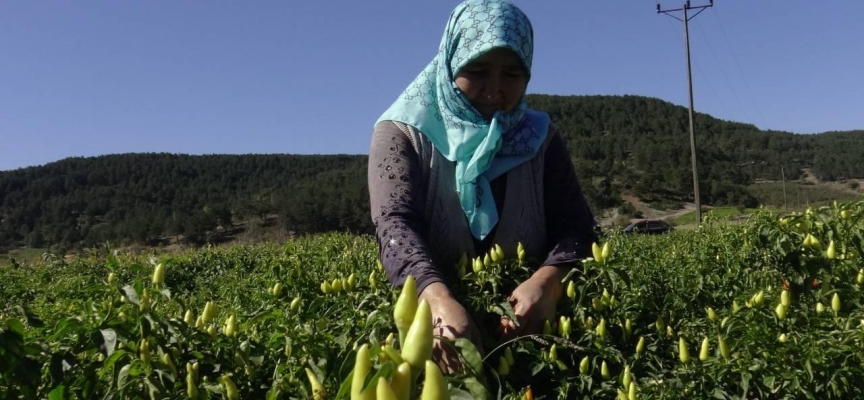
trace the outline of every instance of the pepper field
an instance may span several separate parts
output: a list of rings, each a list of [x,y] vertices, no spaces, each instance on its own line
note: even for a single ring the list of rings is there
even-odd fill
[[[537,261],[490,257],[461,266],[465,273],[456,290],[488,336],[482,353],[463,341],[455,342],[466,367],[446,380],[451,399],[680,399],[864,399],[864,200],[811,209],[804,213],[780,216],[758,211],[746,224],[726,225],[709,217],[700,229],[659,236],[606,236],[596,252],[571,274],[572,287],[559,304],[557,321],[550,321],[547,333],[500,343],[491,333],[501,315],[511,313],[506,297]],[[399,291],[390,286],[375,261],[377,250],[373,238],[331,234],[296,239],[284,244],[209,248],[160,259],[142,259],[102,250],[75,261],[47,258],[40,265],[15,265],[0,270],[0,399],[128,399],[312,399],[310,377],[323,383],[314,399],[362,398],[351,389],[357,350],[368,344],[371,370],[359,384],[371,388],[383,380],[393,382],[401,356],[393,310]],[[417,372],[411,398],[421,397],[425,377]],[[165,280],[153,277],[159,263]]]

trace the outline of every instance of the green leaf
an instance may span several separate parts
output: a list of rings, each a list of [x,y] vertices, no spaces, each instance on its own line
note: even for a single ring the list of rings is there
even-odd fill
[[[462,382],[465,386],[471,393],[472,399],[489,399],[490,396],[485,386],[474,377],[470,377],[462,380]]]
[[[354,372],[353,369],[343,381],[337,393],[335,399],[342,399],[346,397],[350,392],[353,381],[353,374]]]
[[[472,375],[477,376],[483,374],[483,361],[481,356],[475,345],[469,340],[465,338],[458,338],[452,343],[459,351],[460,355],[464,360],[466,364],[471,370]]]
[[[18,305],[14,307],[24,318],[27,324],[32,327],[44,327],[44,322],[40,319],[36,315],[29,311],[29,309],[23,306]]]
[[[454,387],[450,388],[450,400],[474,400],[475,398],[471,393],[461,389]]]
[[[115,351],[110,356],[106,358],[100,372],[106,371],[106,372],[111,370],[116,362],[126,354],[127,354],[127,351],[123,349],[119,349]]]
[[[118,374],[117,379],[117,385],[118,391],[122,391],[122,390],[127,384],[128,377],[131,369],[132,364],[128,364],[123,366]]]
[[[116,348],[117,342],[117,333],[112,329],[106,329],[100,330],[103,340],[103,345],[107,355],[110,357],[114,352]]]
[[[49,391],[48,398],[50,400],[63,400],[66,398],[65,387],[64,385],[60,385],[56,387],[50,392]]]
[[[25,328],[23,324],[17,319],[13,318],[8,318],[10,319],[6,319],[5,323],[10,330],[14,332],[23,337],[25,333]]]
[[[126,285],[119,289],[122,294],[127,298],[129,302],[135,305],[140,305],[140,301],[138,296],[138,292],[130,285]]]
[[[630,287],[631,285],[631,281],[628,273],[624,270],[620,268],[618,268],[612,267],[611,269],[618,277],[618,278],[622,280],[626,286],[626,287]]]

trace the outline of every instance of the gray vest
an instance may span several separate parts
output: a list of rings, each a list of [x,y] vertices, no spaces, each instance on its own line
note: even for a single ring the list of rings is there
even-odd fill
[[[443,270],[454,267],[464,251],[470,259],[477,256],[469,226],[457,194],[455,182],[455,163],[446,159],[426,137],[409,125],[393,121],[407,135],[419,157],[423,182],[427,183],[424,215],[427,226],[426,238],[434,256],[433,263]],[[554,133],[552,127],[537,155],[532,159],[508,171],[505,198],[493,240],[503,248],[506,258],[516,258],[517,243],[521,242],[528,256],[543,260],[547,255],[548,249],[547,245],[543,182],[544,170],[544,155]]]

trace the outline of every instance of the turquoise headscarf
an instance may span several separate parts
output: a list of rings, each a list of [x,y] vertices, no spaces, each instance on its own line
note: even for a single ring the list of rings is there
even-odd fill
[[[467,0],[457,6],[451,14],[436,56],[386,112],[375,123],[390,120],[402,122],[412,126],[425,135],[445,158],[456,163],[456,188],[473,236],[483,240],[498,222],[497,208],[491,193],[489,182],[518,165],[534,157],[545,139],[549,125],[549,117],[544,113],[528,109],[523,94],[517,107],[506,113],[497,111],[489,122],[473,107],[454,82],[454,75],[468,63],[494,48],[508,48],[516,53],[530,74],[533,54],[533,29],[526,15],[513,4],[500,0]]]

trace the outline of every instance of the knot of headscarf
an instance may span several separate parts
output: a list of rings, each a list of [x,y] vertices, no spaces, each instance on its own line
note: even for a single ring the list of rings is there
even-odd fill
[[[402,122],[412,126],[425,135],[445,158],[455,162],[455,182],[460,202],[473,236],[483,240],[497,223],[499,218],[489,182],[536,155],[546,137],[549,124],[548,114],[528,109],[523,92],[517,106],[508,112],[497,111],[489,122],[473,107],[454,82],[454,76],[464,66],[490,50],[497,48],[507,48],[516,53],[530,75],[533,53],[533,29],[526,15],[513,4],[500,0],[467,0],[456,7],[450,15],[437,55],[408,87],[399,98],[375,123],[390,120]]]

